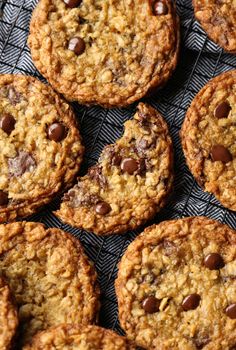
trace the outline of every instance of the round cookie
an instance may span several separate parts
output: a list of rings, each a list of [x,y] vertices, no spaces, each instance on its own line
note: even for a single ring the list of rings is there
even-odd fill
[[[69,350],[71,349],[86,350],[135,350],[136,348],[134,344],[110,330],[106,329],[96,326],[80,326],[76,325],[62,324],[39,333],[34,336],[30,345],[26,345],[23,350]]]
[[[0,276],[0,349],[3,350],[8,350],[12,349],[12,345],[17,330],[18,324],[18,318],[16,309],[14,304],[13,304],[11,295],[10,290],[8,286],[4,280]]]
[[[24,217],[33,213],[40,207],[50,201],[53,197],[71,184],[80,167],[84,148],[81,143],[81,139],[71,107],[48,86],[31,77],[16,75],[0,75],[0,202],[0,222],[11,221],[18,217]]]
[[[203,28],[211,39],[216,43],[227,51],[231,53],[236,53],[236,5],[235,0],[193,0],[193,4],[196,18],[200,23]]]
[[[58,229],[53,228],[45,229],[43,225],[39,223],[27,222],[17,222],[5,225],[0,225],[0,269],[9,285],[18,306],[20,323],[19,332],[19,342],[23,344],[30,341],[32,336],[39,331],[61,323],[80,323],[86,325],[96,321],[99,307],[99,291],[96,280],[96,275],[94,269],[85,255],[79,241],[68,234]]]
[[[133,118],[125,123],[123,136],[113,144],[106,146],[102,152],[97,164],[89,169],[87,175],[79,179],[78,184],[65,195],[60,210],[55,213],[61,220],[72,225],[101,235],[122,233],[130,229],[135,229],[150,219],[162,208],[171,189],[173,180],[172,160],[172,143],[166,123],[160,114],[150,106],[140,103]]]
[[[166,221],[148,228],[130,244],[119,265],[118,277],[115,284],[119,310],[119,316],[122,328],[126,331],[127,337],[146,349],[175,350],[194,350],[198,349],[211,350],[226,350],[235,349],[236,343],[236,232],[227,226],[204,217],[191,217],[177,220]]]
[[[219,201],[226,207],[236,211],[236,146],[235,142],[236,134],[236,69],[222,74],[211,80],[196,96],[192,102],[187,112],[181,131],[182,145],[188,166],[199,184],[205,190],[214,194]]]
[[[34,62],[37,68],[56,90],[63,94],[69,101],[78,101],[84,104],[99,104],[106,107],[125,106],[139,99],[154,88],[163,85],[168,79],[176,66],[179,48],[179,30],[178,19],[175,12],[175,6],[171,0],[132,0],[128,1],[90,0],[41,0],[34,11],[31,22],[28,42]]]

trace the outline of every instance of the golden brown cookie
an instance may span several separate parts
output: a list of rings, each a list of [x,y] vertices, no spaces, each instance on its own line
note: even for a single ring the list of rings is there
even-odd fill
[[[12,349],[12,344],[17,330],[18,324],[18,320],[17,311],[12,299],[9,287],[6,283],[4,279],[0,278],[0,350],[8,350]]]
[[[70,106],[49,87],[32,77],[15,75],[0,75],[0,196],[0,222],[13,220],[17,217],[23,217],[34,213],[38,208],[47,203],[57,194],[70,185],[79,169],[84,149],[81,143],[81,139],[73,112]]]
[[[118,300],[119,316],[122,328],[126,331],[127,337],[146,349],[171,350],[195,350],[199,349],[210,350],[233,350],[236,345],[236,232],[225,225],[204,217],[192,217],[178,220],[166,221],[148,228],[130,244],[121,261],[119,267],[118,277],[116,281],[116,292]]]
[[[80,323],[86,325],[91,323],[96,320],[99,307],[99,291],[96,280],[96,275],[94,269],[85,255],[79,241],[68,234],[58,229],[53,228],[45,229],[43,225],[39,223],[27,222],[17,222],[5,225],[0,225],[0,270],[6,279],[15,298],[19,311],[19,318],[20,322],[19,333],[19,343],[23,344],[30,341],[32,336],[39,331],[58,324],[67,322],[76,324]]]
[[[236,69],[222,74],[213,79],[203,87],[193,100],[187,112],[181,131],[182,144],[187,163],[192,173],[203,189],[214,194],[221,203],[232,210],[236,210],[236,142],[235,144],[236,133]]]
[[[99,104],[106,107],[125,106],[143,97],[149,90],[162,85],[167,81],[176,66],[179,47],[179,28],[174,3],[170,0],[153,1],[147,0],[112,1],[106,0],[41,0],[34,11],[30,27],[29,44],[33,60],[37,68],[56,90],[63,94],[69,101],[78,101],[84,104]]]
[[[236,53],[236,4],[235,0],[193,0],[193,4],[196,18],[200,23],[210,38],[220,46],[230,53]]]
[[[44,331],[39,333],[34,336],[30,345],[26,345],[22,350],[69,350],[73,349],[80,350],[135,350],[136,348],[134,344],[110,330],[106,329],[96,326],[83,326],[75,325],[63,324],[58,326],[50,328]]]
[[[87,175],[79,179],[78,184],[65,195],[60,210],[54,213],[63,221],[77,227],[102,235],[117,233],[122,233],[130,229],[135,229],[153,217],[163,206],[172,186],[173,179],[172,158],[172,144],[165,121],[159,113],[150,106],[140,103],[133,119],[126,122],[124,128],[124,135],[114,144],[106,146],[102,152],[97,164],[89,169]]]

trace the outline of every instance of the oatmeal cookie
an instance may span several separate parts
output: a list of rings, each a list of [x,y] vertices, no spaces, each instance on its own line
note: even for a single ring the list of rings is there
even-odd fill
[[[65,195],[60,210],[54,213],[63,221],[77,227],[102,235],[117,233],[122,233],[130,229],[134,229],[141,225],[156,214],[164,204],[173,182],[172,161],[172,145],[167,126],[161,115],[150,106],[140,103],[133,119],[126,122],[124,128],[124,135],[115,143],[105,147],[96,165],[90,168],[85,176],[79,179],[78,184]]]
[[[234,349],[236,345],[236,232],[225,225],[204,217],[191,217],[183,219],[168,221],[149,227],[131,243],[121,260],[119,267],[118,277],[115,283],[119,309],[119,316],[122,328],[126,331],[127,337],[146,349],[172,350],[195,350],[204,348],[206,350],[227,350]]]
[[[226,50],[231,53],[236,53],[236,4],[235,0],[193,0],[193,4],[196,18],[199,21],[203,28],[211,39]]]
[[[30,341],[34,334],[51,326],[66,322],[86,325],[91,323],[96,320],[99,307],[99,292],[96,280],[96,275],[93,267],[89,262],[83,251],[79,241],[68,234],[58,229],[53,228],[45,229],[43,225],[39,223],[27,222],[16,222],[5,225],[0,225],[0,270],[8,283],[16,301],[19,311],[19,318],[20,322],[19,333],[19,342],[25,343]]]
[[[10,221],[18,217],[22,217],[32,214],[41,206],[47,203],[57,194],[70,185],[79,169],[83,153],[83,147],[72,108],[48,86],[31,77],[16,75],[0,75],[0,196],[0,222]]]
[[[188,166],[199,184],[205,190],[214,194],[221,203],[232,210],[236,211],[236,145],[235,141],[236,135],[236,69],[220,75],[210,81],[197,95],[192,102],[188,110],[183,124],[181,133],[183,150],[185,155]]]
[[[22,350],[68,350],[70,349],[85,350],[135,350],[136,348],[134,344],[110,330],[106,329],[96,326],[80,326],[76,325],[62,324],[39,333],[34,336],[30,345],[25,346]]]
[[[18,318],[16,309],[11,296],[10,290],[4,279],[3,280],[0,276],[0,349],[3,350],[8,350],[12,349],[12,344],[17,330],[18,324]]]
[[[48,80],[53,87],[71,101],[78,101],[84,104],[99,104],[106,107],[125,106],[139,99],[155,87],[163,85],[168,79],[176,66],[179,46],[179,28],[174,3],[170,0],[129,0],[125,1],[113,0],[41,0],[34,11],[31,22],[28,42],[34,63],[43,76]]]

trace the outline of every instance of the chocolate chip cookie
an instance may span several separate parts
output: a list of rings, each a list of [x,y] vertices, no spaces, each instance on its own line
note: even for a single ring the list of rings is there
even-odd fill
[[[4,279],[0,278],[0,349],[3,350],[8,350],[12,349],[12,344],[17,330],[18,324],[18,318],[16,309],[14,304],[13,303],[11,295],[10,290]]]
[[[56,326],[42,332],[33,337],[31,344],[24,347],[23,350],[71,350],[69,349],[86,350],[90,349],[93,350],[135,350],[136,348],[134,344],[128,341],[123,337],[120,336],[113,331],[96,326],[83,326],[63,324],[62,325]]]
[[[57,194],[70,185],[79,169],[83,153],[83,147],[81,143],[81,139],[71,107],[50,88],[32,77],[7,75],[0,75],[0,196],[0,222],[10,221],[18,217],[23,217],[31,214],[43,205],[47,203]]]
[[[183,150],[185,155],[188,166],[199,184],[205,190],[214,194],[221,203],[232,210],[236,210],[236,146],[235,142],[236,134],[236,69],[220,75],[209,82],[197,95],[192,102],[188,110],[183,124],[181,133]]]
[[[236,4],[235,0],[193,0],[193,4],[195,12],[195,16],[211,39],[226,50],[231,53],[236,53]]]
[[[120,322],[122,327],[127,332],[127,337],[146,349],[175,350],[194,350],[198,349],[213,350],[225,350],[235,349],[236,343],[236,232],[227,226],[204,217],[192,217],[178,220],[166,221],[148,228],[130,244],[121,261],[119,267],[118,277],[115,284],[118,301]]]
[[[165,203],[166,198],[171,188],[173,180],[172,161],[172,145],[167,126],[161,115],[150,106],[140,103],[133,119],[126,122],[124,128],[124,135],[114,144],[106,146],[102,152],[97,164],[89,169],[87,174],[79,179],[78,184],[65,195],[60,210],[54,213],[63,221],[77,227],[102,235],[118,233],[122,233],[130,229],[134,229],[144,223],[155,215]]]
[[[24,344],[30,341],[32,336],[39,331],[58,324],[67,322],[76,324],[80,323],[86,325],[91,323],[96,320],[99,307],[99,292],[97,284],[95,271],[85,255],[79,241],[68,234],[58,229],[53,228],[45,229],[43,225],[39,223],[27,222],[16,222],[5,225],[0,225],[0,270],[8,283],[16,301],[19,311],[19,317],[20,323],[18,344]]]
[[[37,68],[56,90],[63,94],[69,101],[78,101],[84,104],[99,104],[106,107],[125,106],[139,99],[155,87],[163,85],[168,79],[176,66],[179,46],[179,28],[174,3],[170,0],[132,0],[126,1],[92,0],[41,0],[34,11],[30,27],[29,44],[33,60]]]

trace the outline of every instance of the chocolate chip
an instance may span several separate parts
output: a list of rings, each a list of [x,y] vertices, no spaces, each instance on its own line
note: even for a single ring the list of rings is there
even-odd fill
[[[126,172],[131,175],[137,170],[138,170],[139,165],[137,161],[135,159],[131,158],[126,158],[122,160],[121,165],[121,170],[125,172]]]
[[[222,145],[214,145],[211,150],[211,157],[213,161],[220,161],[224,163],[227,163],[233,160],[232,155],[227,148],[226,148]]]
[[[225,312],[228,317],[232,319],[236,319],[236,303],[230,305],[226,308]]]
[[[83,39],[79,37],[75,37],[71,39],[70,40],[68,45],[68,49],[72,51],[77,55],[81,55],[85,50],[85,43]]]
[[[222,118],[227,118],[231,109],[231,108],[228,102],[226,101],[221,103],[215,108],[214,115],[215,117],[219,119]]]
[[[170,256],[174,254],[176,254],[177,248],[174,242],[168,241],[169,240],[164,240],[162,244],[162,245],[164,249],[164,253],[166,256]]]
[[[213,270],[217,270],[223,268],[225,264],[223,258],[217,253],[211,253],[207,255],[204,260],[204,264],[208,269]]]
[[[9,171],[9,175],[12,177],[13,176],[17,177],[22,175],[27,171],[32,171],[34,167],[35,169],[36,163],[36,162],[32,155],[27,152],[23,151],[20,151],[18,155],[14,158],[8,160]]]
[[[199,305],[201,299],[199,295],[197,294],[191,294],[187,296],[186,296],[183,301],[182,303],[182,307],[184,310],[185,311],[196,309]]]
[[[3,131],[9,135],[10,135],[10,134],[14,129],[16,121],[13,116],[12,116],[9,114],[5,114],[0,120],[0,127]]]
[[[56,142],[60,142],[61,141],[65,138],[66,132],[64,125],[63,125],[59,123],[54,123],[50,125],[48,129],[48,138]]]
[[[73,8],[77,7],[81,4],[82,0],[64,0],[64,2],[68,7]]]
[[[100,202],[95,206],[95,210],[97,214],[101,215],[105,215],[109,213],[111,210],[111,206],[107,203],[103,201],[101,202]]]
[[[146,312],[151,314],[159,311],[160,301],[161,300],[159,300],[153,296],[149,296],[143,300],[142,305],[143,308]]]
[[[168,6],[162,1],[155,1],[153,5],[153,11],[154,15],[164,15],[168,14]]]
[[[2,206],[7,205],[9,200],[8,201],[8,196],[4,191],[0,190],[0,206]]]

